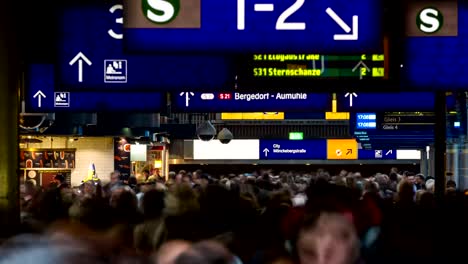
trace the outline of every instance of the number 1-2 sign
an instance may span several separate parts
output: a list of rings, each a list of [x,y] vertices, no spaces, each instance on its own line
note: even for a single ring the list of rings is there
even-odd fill
[[[383,10],[381,1],[374,0],[209,0],[136,0],[125,1],[124,8],[126,10],[124,20],[126,48],[130,51],[145,52],[220,52],[224,53],[289,52],[344,53],[365,53],[382,51],[382,16]]]
[[[306,30],[306,22],[286,22],[286,20],[301,8],[304,4],[306,0],[296,0],[291,6],[284,10],[278,18],[275,25],[275,30]],[[245,30],[245,4],[246,0],[237,0],[237,30]],[[258,3],[254,5],[254,11],[259,12],[274,12],[274,4],[270,3],[264,4],[266,3]]]

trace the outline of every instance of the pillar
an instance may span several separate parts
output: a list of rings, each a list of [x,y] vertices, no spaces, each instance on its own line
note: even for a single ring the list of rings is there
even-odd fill
[[[434,148],[435,146],[434,161],[435,193],[435,197],[438,202],[442,202],[444,199],[446,183],[445,172],[446,174],[446,128],[447,130],[446,121],[446,96],[444,91],[439,91],[435,93],[435,110],[436,120],[434,138],[435,136],[435,140]]]
[[[426,149],[422,149],[421,152],[420,170],[419,170],[423,175],[428,176],[430,175],[429,168],[430,167],[429,163],[430,161],[427,156],[428,156],[428,151],[427,153]]]
[[[14,1],[3,1],[0,10],[0,227],[0,237],[5,237],[10,235],[17,229],[19,222],[19,180],[17,168],[18,168],[18,114],[19,102],[18,92],[19,84],[18,86],[17,56],[14,33],[13,6]]]

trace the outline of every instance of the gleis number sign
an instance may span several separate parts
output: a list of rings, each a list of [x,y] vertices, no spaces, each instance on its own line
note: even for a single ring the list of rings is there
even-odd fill
[[[343,52],[374,51],[381,48],[381,17],[382,9],[380,1],[370,0],[273,0],[260,2],[255,0],[229,0],[223,1],[211,0],[135,0],[124,2],[125,16],[124,20],[127,49],[140,51],[163,52],[171,51],[178,52],[185,51],[189,52],[198,51],[214,52],[218,51],[229,52],[283,52],[288,51]]]
[[[178,16],[180,8],[180,2],[177,0],[142,0],[142,6],[143,12],[148,20],[157,24],[166,24],[173,20]],[[275,25],[275,30],[306,30],[306,22],[287,22],[287,19],[291,16],[303,6],[306,0],[295,0],[292,5],[282,12],[278,18]],[[246,0],[237,0],[237,30],[245,30],[246,17]],[[274,11],[274,4],[270,3],[263,4],[254,4],[254,10],[258,12],[270,12]]]

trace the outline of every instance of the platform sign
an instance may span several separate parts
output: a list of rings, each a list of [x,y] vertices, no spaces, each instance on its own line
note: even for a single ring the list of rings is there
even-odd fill
[[[330,95],[325,93],[299,93],[277,92],[252,93],[238,92],[227,92],[221,93],[215,92],[211,93],[191,92],[172,93],[172,110],[176,112],[268,112],[305,112],[324,111],[331,106]]]
[[[325,139],[318,139],[316,140],[304,140],[300,141],[292,140],[260,140],[260,160],[306,160],[311,159],[326,160],[326,149],[327,145]]]
[[[337,94],[338,102],[338,111],[355,112],[362,112],[366,111],[373,112],[396,111],[402,112],[421,111],[434,111],[435,103],[435,94],[431,92],[414,92],[374,93],[358,93],[350,92],[348,93],[341,93]]]
[[[235,74],[232,61],[223,56],[178,54],[173,56],[161,55],[135,54],[131,55],[124,52],[123,37],[123,6],[116,1],[112,3],[105,1],[93,1],[89,3],[76,3],[76,1],[59,4],[60,11],[58,17],[58,50],[57,70],[58,84],[62,90],[71,91],[96,90],[117,91],[166,91],[186,89],[199,90],[216,90],[234,87]]]
[[[399,131],[403,130],[410,131],[433,130],[435,127],[436,118],[434,113],[408,113],[404,114],[398,113],[381,113],[378,117],[377,125],[379,130],[391,130]]]
[[[358,145],[356,139],[328,139],[327,142],[327,159],[332,160],[354,160],[358,159]]]
[[[172,52],[215,52],[228,53],[287,52],[310,52],[347,53],[378,52],[382,46],[382,1],[368,0],[272,0],[268,1],[248,0],[227,0],[223,1],[211,0],[134,0],[125,2],[125,45],[130,51],[163,53]]]

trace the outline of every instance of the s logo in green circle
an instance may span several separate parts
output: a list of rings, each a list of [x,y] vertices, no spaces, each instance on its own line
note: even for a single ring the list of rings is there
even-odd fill
[[[169,23],[175,19],[178,15],[180,10],[180,0],[142,0],[142,7],[143,13],[147,19],[153,23],[157,24],[161,24],[161,25]]]
[[[437,9],[432,7],[428,7],[423,9],[418,13],[416,20],[416,23],[419,30],[424,33],[428,34],[432,34],[437,32],[442,28],[444,23],[444,19],[443,14]]]

